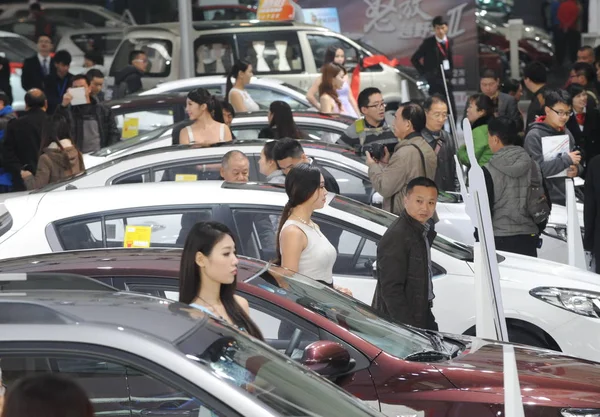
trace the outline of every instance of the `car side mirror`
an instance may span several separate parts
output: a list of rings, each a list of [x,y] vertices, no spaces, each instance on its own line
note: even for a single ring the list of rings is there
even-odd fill
[[[312,343],[305,348],[301,362],[305,366],[321,375],[325,377],[337,377],[350,371],[354,367],[355,363],[351,358],[349,353],[341,344],[331,341],[323,340]]]

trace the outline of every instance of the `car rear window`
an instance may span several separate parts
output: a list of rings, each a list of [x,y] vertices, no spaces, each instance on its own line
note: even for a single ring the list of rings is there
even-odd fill
[[[84,53],[90,50],[96,50],[100,52],[104,55],[108,55],[110,56],[114,55],[117,48],[122,40],[122,34],[118,33],[104,34],[106,33],[98,33],[96,34],[82,34],[72,35],[70,38],[73,43]]]

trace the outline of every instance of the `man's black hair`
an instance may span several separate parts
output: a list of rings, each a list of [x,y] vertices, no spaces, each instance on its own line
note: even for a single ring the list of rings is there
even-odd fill
[[[41,6],[39,2],[37,2],[30,4],[29,9],[32,12],[38,12],[42,10]]]
[[[45,37],[49,39],[52,44],[53,42],[52,38],[48,35],[44,33],[40,34],[35,37],[35,42],[37,43],[41,37]]]
[[[274,149],[273,153],[275,161],[280,161],[287,158],[300,158],[304,153],[302,146],[298,140],[289,138],[284,138],[279,140]]]
[[[38,94],[33,94],[31,90],[26,93],[25,98],[25,103],[28,108],[43,108],[45,105],[47,100],[46,96],[42,91]],[[37,92],[39,90],[32,90]]]
[[[78,74],[74,76],[73,75],[72,82],[73,83],[78,80],[85,80],[87,85],[89,86],[90,84],[90,82],[86,75],[82,74]]]
[[[504,116],[499,116],[499,117],[491,119],[488,124],[488,130],[489,136],[497,136],[500,140],[502,144],[506,146],[511,145],[515,145],[520,142],[520,138],[519,138],[516,124],[513,120],[508,117]]]
[[[547,81],[547,70],[544,64],[538,61],[534,61],[526,65],[523,72],[523,79],[529,78],[533,83],[540,84],[545,84]]]
[[[91,81],[95,78],[105,78],[103,72],[96,68],[93,68],[89,70],[85,75],[88,81],[88,84],[91,84]]]
[[[234,119],[235,117],[235,111],[233,107],[229,101],[227,101],[221,100],[222,108],[224,111],[228,111],[232,116]]]
[[[142,50],[134,50],[130,52],[129,57],[129,63],[133,65],[133,61],[141,54],[146,55],[146,54],[147,53]]]
[[[359,93],[357,100],[357,105],[362,112],[362,108],[368,106],[370,97],[375,94],[381,94],[381,91],[377,88],[373,87],[369,87],[364,89]]]
[[[425,111],[429,111],[434,103],[441,103],[447,105],[447,103],[445,97],[439,93],[436,93],[431,96],[427,97],[423,104],[423,107]]]
[[[104,57],[102,53],[99,51],[93,50],[85,53],[84,58],[89,60],[93,62],[96,65],[104,65]]]
[[[5,106],[10,105],[10,99],[8,95],[4,91],[0,90],[0,101],[2,101],[4,105]]]
[[[554,89],[546,92],[544,96],[544,102],[546,107],[552,107],[558,103],[562,103],[572,107],[572,98],[566,90],[560,89]]]
[[[481,72],[480,79],[491,78],[497,80],[501,79],[500,78],[496,71],[492,69],[488,68],[486,68]]]
[[[421,177],[417,177],[413,179],[407,184],[406,189],[406,193],[407,195],[411,193],[414,188],[418,186],[421,186],[429,188],[434,188],[438,194],[439,190],[437,184],[432,180],[426,177],[422,176]]]
[[[516,94],[518,90],[521,85],[521,81],[514,79],[509,79],[507,78],[502,82],[501,89],[502,92],[507,94],[514,93]]]
[[[582,93],[586,92],[586,91],[583,85],[572,83],[568,86],[567,86],[566,90],[571,97],[572,98],[576,97],[577,96]]]
[[[583,75],[586,79],[586,84],[588,84],[594,80],[595,78],[595,71],[594,67],[590,64],[585,62],[578,62],[573,65],[572,69],[579,77],[579,75]]]
[[[436,16],[432,21],[432,25],[433,27],[438,26],[445,25],[447,24],[445,20],[442,16]]]
[[[64,50],[60,50],[58,51],[57,51],[53,58],[55,64],[58,63],[66,65],[70,65],[72,60],[71,54],[68,51]]]
[[[403,103],[398,107],[402,108],[401,115],[403,119],[411,122],[413,126],[414,131],[421,132],[425,128],[426,124],[426,116],[423,107],[419,104],[412,102],[406,102],[408,103]]]

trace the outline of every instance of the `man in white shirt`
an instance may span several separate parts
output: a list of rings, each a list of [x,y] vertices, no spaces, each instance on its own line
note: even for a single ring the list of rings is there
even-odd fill
[[[37,45],[38,53],[35,55],[24,60],[21,78],[21,83],[24,90],[28,91],[35,88],[43,90],[44,88],[44,78],[47,76],[56,72],[55,66],[52,58],[50,55],[53,49],[53,44],[51,38],[45,35],[40,35],[37,40]]]

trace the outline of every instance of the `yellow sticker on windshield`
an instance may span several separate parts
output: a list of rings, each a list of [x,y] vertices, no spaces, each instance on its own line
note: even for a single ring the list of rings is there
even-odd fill
[[[176,174],[175,181],[177,182],[192,181],[196,181],[198,180],[198,176],[194,174]]]
[[[137,136],[139,133],[139,118],[125,117],[124,119],[122,133],[122,138],[125,139],[131,138]]]
[[[126,226],[125,236],[124,243],[123,247],[128,248],[149,248],[150,244],[152,228],[151,226]]]

